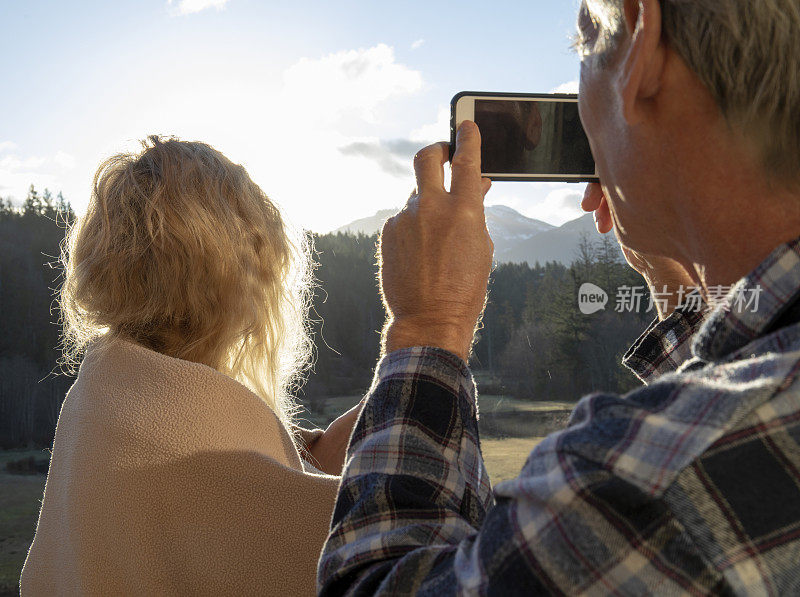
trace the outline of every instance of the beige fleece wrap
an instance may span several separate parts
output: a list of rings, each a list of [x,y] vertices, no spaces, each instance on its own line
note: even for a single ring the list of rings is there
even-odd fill
[[[90,348],[61,410],[37,531],[22,573],[22,595],[314,595],[316,564],[328,529],[340,477],[324,475],[304,463],[285,428],[262,400],[238,382],[204,365],[172,358],[128,342],[117,340]],[[302,433],[306,439],[322,431]]]

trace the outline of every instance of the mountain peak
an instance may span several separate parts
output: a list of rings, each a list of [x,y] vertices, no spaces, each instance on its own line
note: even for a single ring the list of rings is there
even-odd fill
[[[590,213],[557,227],[545,222],[527,217],[510,207],[503,205],[492,205],[485,208],[487,226],[495,246],[494,259],[499,262],[527,262],[531,264],[538,262],[558,261],[567,265],[575,259],[581,238],[585,235],[596,241],[599,237]],[[396,213],[398,209],[383,209],[371,216],[356,220],[335,230],[335,233],[363,234],[372,235],[380,231],[385,220]]]
[[[554,228],[556,227],[545,222],[527,217],[510,207],[503,205],[489,205],[485,209],[487,225],[493,237],[496,233],[506,236],[512,236],[516,238],[529,238],[547,230]]]

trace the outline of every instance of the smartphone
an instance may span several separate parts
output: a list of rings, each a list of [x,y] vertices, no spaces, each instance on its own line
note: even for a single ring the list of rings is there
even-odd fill
[[[480,129],[482,141],[481,152],[482,174],[489,179],[503,181],[544,181],[595,182],[599,180],[589,143],[578,114],[578,96],[574,94],[535,94],[476,92],[465,91],[455,95],[451,102],[451,133],[450,154],[451,160],[455,147],[455,136],[458,126],[465,120],[473,120]]]

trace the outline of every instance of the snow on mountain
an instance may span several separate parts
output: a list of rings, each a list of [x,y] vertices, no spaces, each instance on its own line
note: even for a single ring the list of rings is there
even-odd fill
[[[532,265],[536,262],[543,263],[550,261],[556,261],[568,265],[576,258],[578,245],[584,235],[588,235],[590,240],[597,241],[601,238],[594,225],[592,215],[588,214],[557,227],[542,221],[526,217],[510,207],[500,205],[486,206],[486,218],[489,231],[495,245],[495,262],[527,262]],[[334,231],[353,234],[361,233],[369,235],[377,233],[385,220],[393,215],[397,210],[380,210],[372,216],[356,220]]]
[[[499,205],[493,205],[485,208],[487,226],[495,246],[494,259],[499,262],[513,261],[512,255],[515,251],[516,245],[534,238],[540,234],[556,228],[552,225],[542,221],[526,217],[510,207]]]
[[[505,261],[514,262],[520,262],[527,261],[531,266],[537,261],[541,264],[551,261],[556,261],[569,266],[577,257],[578,247],[583,236],[588,236],[589,240],[595,242],[599,241],[601,236],[596,230],[592,214],[586,214],[559,227],[545,231],[541,234],[514,244],[510,251],[505,256]]]
[[[485,210],[488,230],[495,241],[510,242],[529,239],[539,233],[555,228],[551,224],[526,217],[510,207],[500,205],[486,206]],[[396,210],[380,210],[372,216],[356,220],[334,231],[335,232],[347,232],[352,234],[361,233],[370,235],[379,231],[384,221],[394,214]]]
[[[555,226],[539,220],[529,218],[509,207],[501,205],[494,205],[485,208],[487,224],[491,234],[500,236],[508,240],[515,239],[528,239],[542,232],[555,228]]]
[[[393,209],[379,210],[375,215],[356,220],[335,230],[334,233],[364,234],[369,235],[375,234],[380,231],[385,220],[394,215],[399,210]]]

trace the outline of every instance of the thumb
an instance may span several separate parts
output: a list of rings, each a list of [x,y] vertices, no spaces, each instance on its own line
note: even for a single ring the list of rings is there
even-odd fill
[[[596,227],[599,233],[604,234],[610,232],[613,228],[613,220],[608,203],[604,195],[599,206],[594,212],[594,216]]]
[[[600,205],[600,203],[604,195],[602,187],[599,183],[588,183],[585,190],[584,196],[581,203],[581,208],[587,212],[595,211]]]

